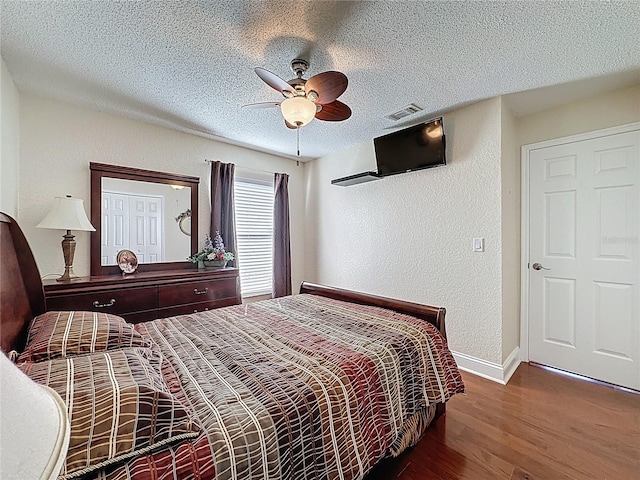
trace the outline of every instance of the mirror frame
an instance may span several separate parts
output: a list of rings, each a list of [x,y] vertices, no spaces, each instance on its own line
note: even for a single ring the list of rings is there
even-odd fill
[[[91,221],[96,231],[91,232],[90,251],[91,264],[90,269],[91,276],[114,275],[121,275],[119,265],[101,265],[101,215],[102,181],[104,177],[174,185],[181,185],[191,188],[191,228],[192,232],[190,246],[192,254],[198,251],[198,189],[200,178],[179,174],[154,171],[135,168],[90,162],[91,180]],[[198,267],[185,259],[185,261],[175,262],[161,262],[144,264],[139,264],[136,272],[145,272],[165,270],[193,269]]]

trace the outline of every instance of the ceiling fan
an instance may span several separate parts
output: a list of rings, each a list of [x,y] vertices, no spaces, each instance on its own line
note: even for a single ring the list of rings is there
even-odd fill
[[[310,66],[307,60],[301,59],[294,59],[291,63],[291,68],[297,78],[286,81],[268,70],[258,67],[254,69],[256,74],[268,85],[281,93],[285,98],[280,102],[264,102],[242,105],[247,108],[261,108],[280,107],[286,126],[291,129],[296,129],[307,124],[315,118],[326,121],[342,121],[348,119],[351,115],[351,108],[336,99],[347,89],[348,79],[343,73],[335,71],[328,71],[313,76],[307,80],[302,78]]]

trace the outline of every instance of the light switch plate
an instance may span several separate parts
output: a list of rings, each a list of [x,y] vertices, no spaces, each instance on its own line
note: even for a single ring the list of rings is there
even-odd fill
[[[485,251],[484,238],[482,237],[476,237],[478,238],[473,238],[473,242],[472,249],[473,252],[483,252]]]

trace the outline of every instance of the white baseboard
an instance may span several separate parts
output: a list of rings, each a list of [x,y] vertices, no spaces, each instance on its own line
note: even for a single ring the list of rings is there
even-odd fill
[[[509,380],[517,368],[520,363],[520,356],[519,347],[516,347],[502,365],[484,360],[465,354],[457,352],[452,352],[459,369],[505,385]]]
[[[514,373],[521,362],[520,353],[520,349],[517,345],[509,356],[508,356],[503,365],[503,379],[505,385]]]

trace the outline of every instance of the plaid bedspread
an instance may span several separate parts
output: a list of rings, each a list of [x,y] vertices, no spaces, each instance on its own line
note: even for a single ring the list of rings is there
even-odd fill
[[[429,404],[447,401],[453,394],[465,391],[462,380],[444,339],[434,327],[420,320],[379,308],[351,304],[311,295],[298,295],[149,322],[135,326],[139,332],[151,338],[164,357],[162,373],[173,394],[194,411],[205,433],[199,438],[135,460],[100,475],[110,479],[288,479],[362,479],[406,429],[406,423]]]

